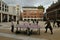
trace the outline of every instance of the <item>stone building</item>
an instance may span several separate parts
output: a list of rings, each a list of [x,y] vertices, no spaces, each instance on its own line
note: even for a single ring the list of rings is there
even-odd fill
[[[36,7],[23,7],[22,10],[23,8],[22,19],[25,20],[32,20],[30,21],[35,20],[43,20],[43,12],[44,14],[43,9],[39,9]]]
[[[5,1],[0,0],[0,22],[8,22],[12,20],[12,18],[15,22],[16,20],[16,12],[15,14],[16,10],[15,12],[15,7],[7,6],[9,5],[4,2]]]
[[[57,1],[59,2],[54,3],[46,10],[47,16],[50,20],[60,20],[60,0]]]

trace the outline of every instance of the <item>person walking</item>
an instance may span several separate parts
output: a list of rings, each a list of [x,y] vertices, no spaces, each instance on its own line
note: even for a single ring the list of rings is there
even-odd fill
[[[11,25],[11,32],[14,32],[14,25],[13,20],[12,18]]]
[[[47,19],[46,23],[44,23],[48,25],[44,28],[46,29],[45,33],[47,33],[47,29],[49,28],[51,32],[52,35],[53,33],[53,31],[51,30],[53,30],[50,23],[49,19]]]
[[[27,27],[27,35],[30,36],[31,32],[30,34],[30,29],[31,28]]]
[[[36,22],[38,26],[38,21],[36,21]]]

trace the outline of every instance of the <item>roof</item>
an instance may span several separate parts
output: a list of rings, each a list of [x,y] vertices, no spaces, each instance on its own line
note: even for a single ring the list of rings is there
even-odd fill
[[[36,8],[38,7],[32,6],[23,6],[23,8]]]
[[[60,5],[60,3],[58,2],[53,4],[46,10],[48,10]]]

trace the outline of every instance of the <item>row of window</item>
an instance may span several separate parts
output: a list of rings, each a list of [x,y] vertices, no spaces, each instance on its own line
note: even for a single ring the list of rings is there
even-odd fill
[[[0,6],[0,10],[7,12],[8,12],[8,9],[6,8],[1,8]]]
[[[7,12],[8,12],[8,7],[5,3],[0,1],[0,10]]]
[[[44,16],[24,16],[24,18],[37,18],[42,17]]]
[[[1,3],[0,1],[0,8],[1,6],[7,8],[9,7],[4,3]]]
[[[30,21],[28,20],[34,21],[32,20],[36,21],[41,19],[24,19],[24,21]]]
[[[39,14],[35,13],[33,14],[32,12],[30,15],[42,15],[44,14],[40,14],[38,13]],[[23,15],[27,15],[25,12]]]

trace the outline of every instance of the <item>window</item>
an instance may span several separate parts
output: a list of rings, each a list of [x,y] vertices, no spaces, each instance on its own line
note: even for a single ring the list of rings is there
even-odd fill
[[[29,16],[28,17],[29,19]]]
[[[26,18],[26,16],[23,17]]]
[[[8,12],[8,9],[5,9],[6,12]]]
[[[5,7],[6,9],[6,4]]]
[[[23,12],[26,12],[24,9]]]
[[[8,13],[8,8],[7,11]]]
[[[26,21],[26,19],[23,20]]]
[[[2,11],[4,11],[4,8],[2,8]]]
[[[26,13],[23,14],[26,15]]]
[[[30,20],[33,21],[33,19]]]
[[[40,13],[40,15],[41,15],[41,14]]]
[[[7,4],[6,6],[5,4],[5,8],[8,8]]]
[[[8,6],[5,7],[8,9]]]
[[[2,4],[2,7],[4,7],[4,4]]]
[[[5,8],[5,11],[8,12],[8,10],[9,9]]]
[[[36,16],[35,17],[36,19]]]
[[[5,10],[6,12],[6,9]]]

